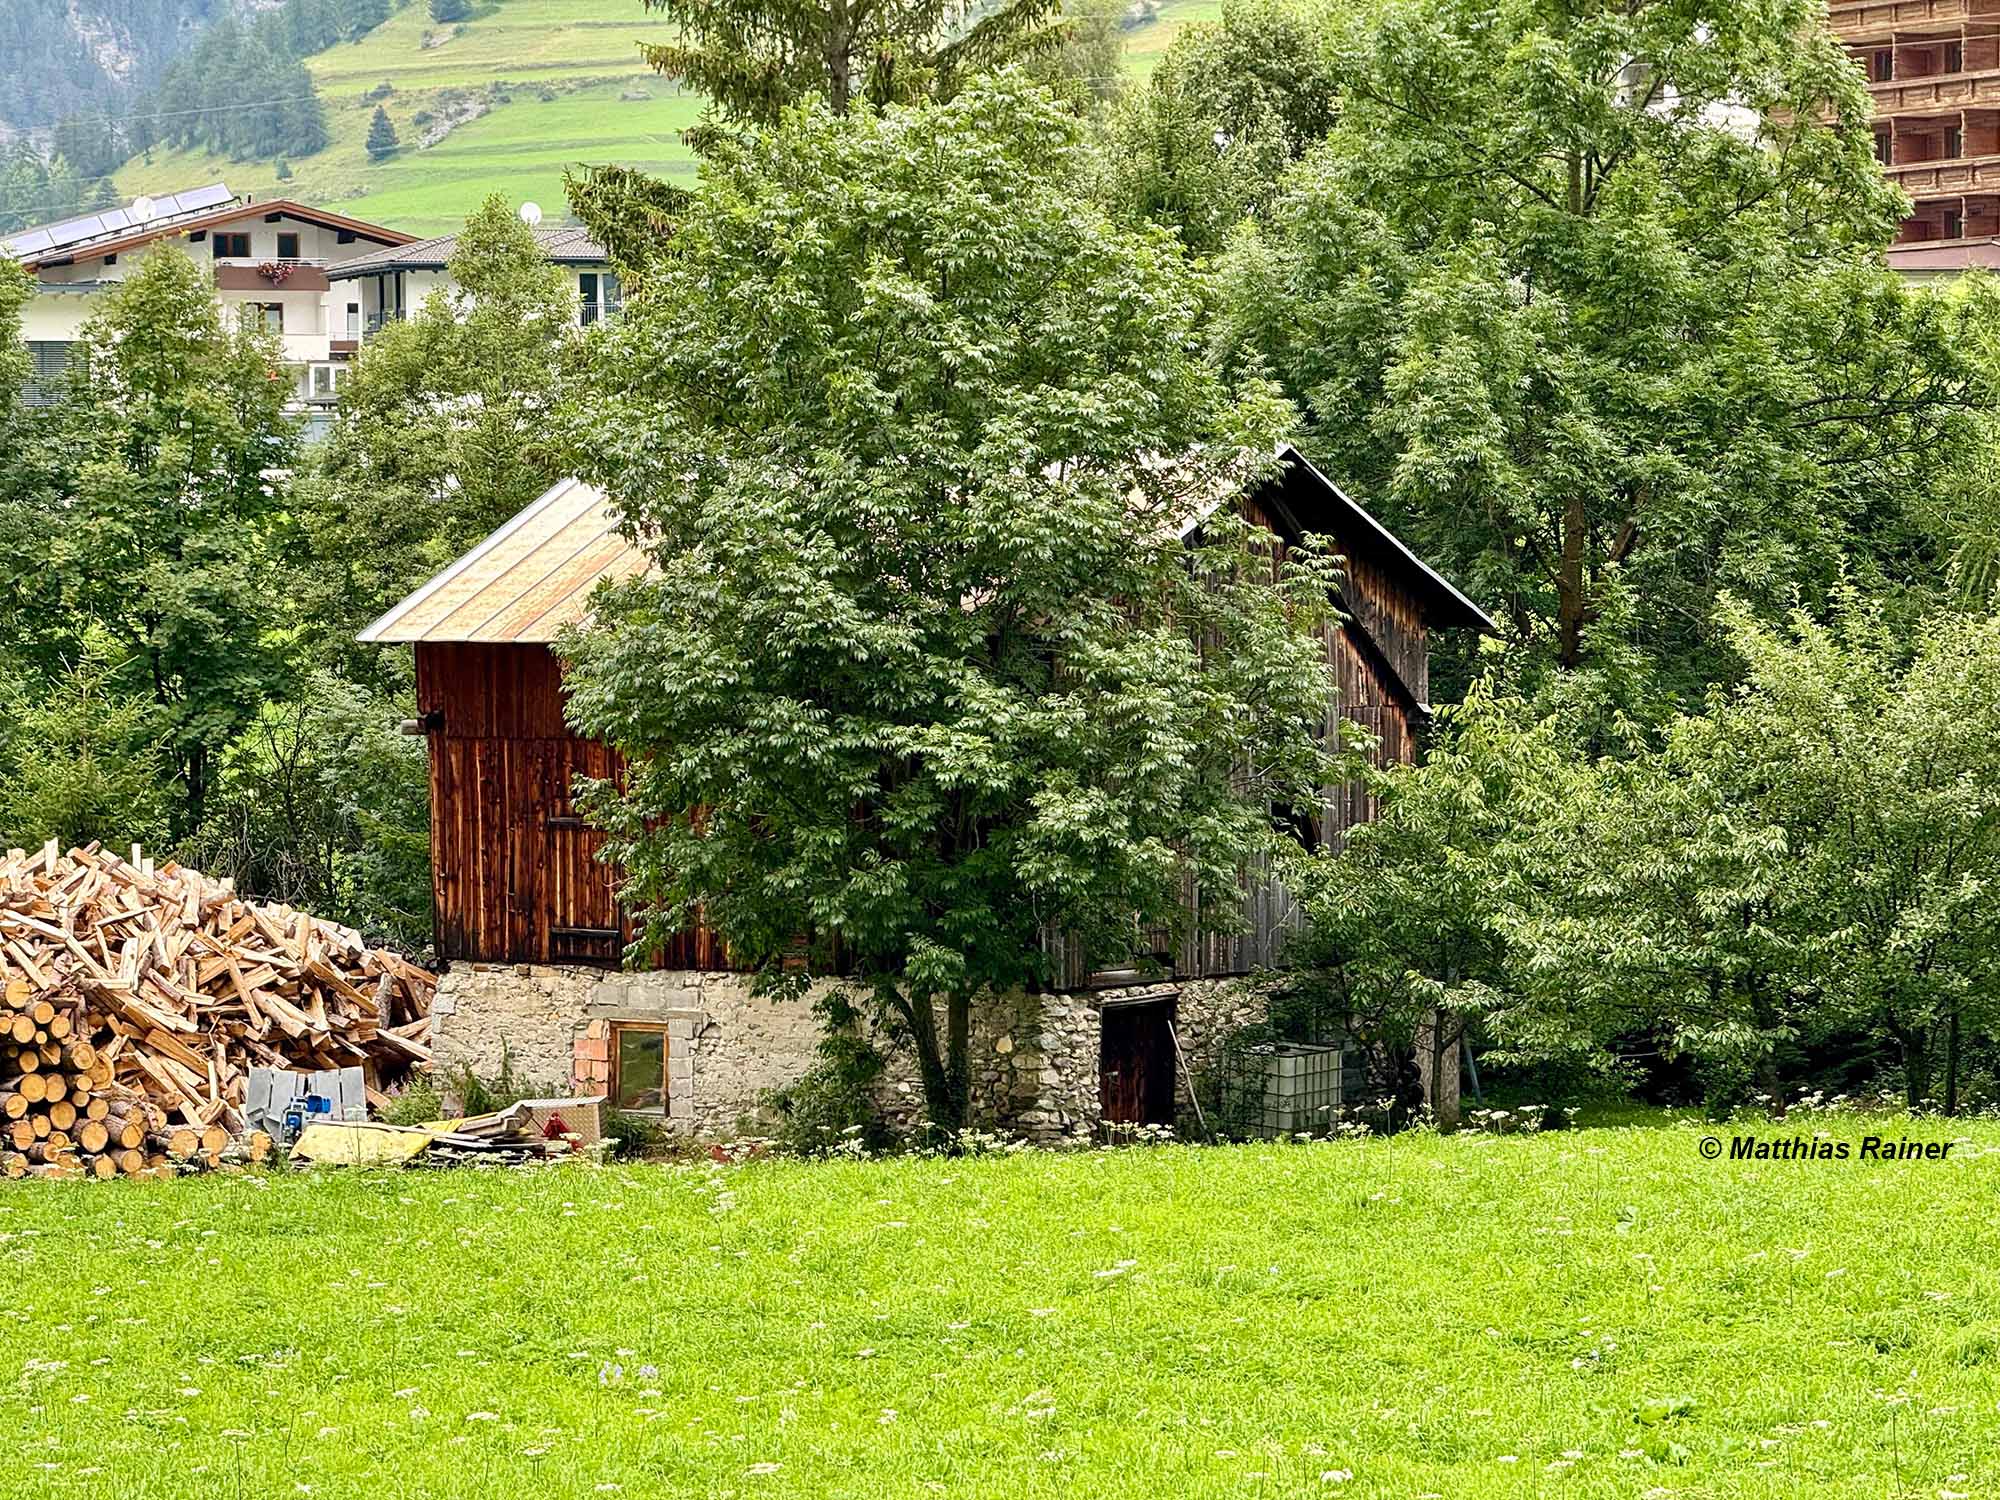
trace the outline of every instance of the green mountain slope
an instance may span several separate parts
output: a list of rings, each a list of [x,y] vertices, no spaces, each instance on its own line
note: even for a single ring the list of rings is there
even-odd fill
[[[431,21],[425,0],[404,0],[391,19],[356,43],[342,44],[307,60],[325,104],[333,141],[322,153],[288,163],[292,177],[281,182],[275,161],[232,161],[204,152],[156,152],[127,164],[116,177],[123,197],[222,179],[237,191],[292,196],[421,234],[446,233],[489,193],[540,203],[552,221],[568,211],[561,185],[563,170],[578,163],[617,162],[668,175],[693,173],[693,158],[679,136],[699,116],[701,104],[642,67],[637,45],[669,37],[672,30],[634,0],[486,0],[469,21],[443,27]],[[1136,76],[1147,72],[1182,25],[1219,14],[1221,0],[1164,0],[1154,17],[1128,34],[1127,66]],[[403,145],[383,162],[371,161],[363,144],[377,104],[388,113]]]

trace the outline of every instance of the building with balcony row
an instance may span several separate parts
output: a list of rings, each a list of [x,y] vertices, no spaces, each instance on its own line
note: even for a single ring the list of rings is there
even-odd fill
[[[1828,9],[1831,28],[1866,75],[1874,106],[1875,153],[1887,176],[1912,197],[1914,208],[1887,255],[1891,267],[1915,277],[1947,275],[1975,267],[2000,267],[2000,0],[1835,0]]]
[[[219,183],[0,237],[0,249],[33,273],[37,291],[25,310],[23,332],[33,363],[29,400],[47,400],[99,296],[121,280],[145,253],[164,243],[213,268],[216,295],[226,315],[261,318],[278,337],[300,410],[323,420],[351,360],[364,340],[388,323],[413,313],[433,290],[452,286],[446,268],[456,237],[419,240],[407,233],[286,199],[255,201]],[[563,267],[578,295],[578,322],[587,324],[617,313],[621,290],[602,249],[580,228],[536,229],[535,234],[550,258]]]

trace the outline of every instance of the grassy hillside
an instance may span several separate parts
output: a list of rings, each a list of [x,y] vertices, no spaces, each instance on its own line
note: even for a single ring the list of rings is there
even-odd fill
[[[489,1500],[496,1496],[1020,1497],[1443,1500],[1967,1497],[1999,1493],[2000,1125],[1794,1119],[1719,1130],[1858,1144],[1864,1131],[1957,1143],[1945,1161],[1704,1161],[1700,1125],[1219,1149],[1171,1148],[974,1160],[215,1178],[156,1183],[21,1183],[0,1191],[10,1317],[0,1321],[0,1445],[14,1496],[367,1496],[374,1500]]]
[[[692,173],[693,159],[679,136],[700,113],[700,101],[675,90],[640,65],[636,45],[671,33],[636,0],[488,0],[468,22],[443,28],[431,22],[424,0],[407,0],[389,21],[357,43],[338,46],[308,61],[327,108],[334,143],[320,154],[290,162],[292,180],[279,182],[273,161],[231,162],[208,153],[160,152],[128,164],[116,181],[124,197],[223,179],[234,189],[269,196],[280,192],[423,234],[447,232],[490,192],[540,202],[552,220],[567,212],[560,185],[564,168],[580,162],[618,162],[665,174]],[[1165,0],[1157,19],[1128,33],[1127,65],[1136,78],[1148,73],[1182,25],[1220,14],[1221,0]],[[395,157],[376,164],[362,147],[376,104],[385,107],[405,145]],[[418,144],[425,131],[462,118],[430,146]]]

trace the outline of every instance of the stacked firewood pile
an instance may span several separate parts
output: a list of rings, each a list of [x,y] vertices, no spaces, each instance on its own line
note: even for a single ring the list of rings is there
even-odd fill
[[[62,854],[53,842],[34,854],[11,849],[0,862],[0,1173],[9,1177],[162,1173],[266,1157],[272,1142],[243,1119],[247,1070],[259,1065],[308,1071],[361,1066],[370,1104],[379,1107],[412,1066],[426,1064],[434,976],[389,951],[370,948],[355,931],[279,905],[245,901],[226,883],[169,863],[156,869],[136,848],[124,860],[94,844]]]

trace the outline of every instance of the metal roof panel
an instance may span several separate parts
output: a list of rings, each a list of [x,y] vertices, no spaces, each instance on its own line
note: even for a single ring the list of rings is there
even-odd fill
[[[430,642],[547,643],[587,612],[590,589],[601,577],[628,577],[651,564],[617,529],[617,519],[602,491],[571,478],[552,487],[478,545],[360,632],[362,642]]]

